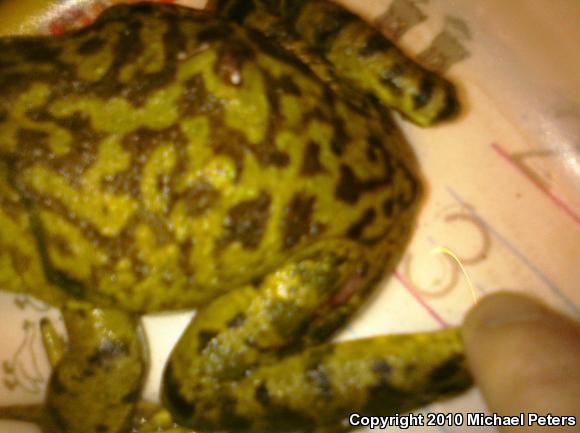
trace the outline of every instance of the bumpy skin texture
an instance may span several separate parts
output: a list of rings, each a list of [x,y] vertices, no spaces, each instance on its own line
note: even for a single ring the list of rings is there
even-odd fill
[[[350,316],[380,278],[394,266],[407,242],[419,203],[421,186],[410,151],[382,105],[338,69],[339,57],[316,61],[317,49],[311,49],[293,32],[279,33],[288,11],[282,6],[280,19],[270,3],[243,14],[229,1],[222,13],[241,22],[256,16],[274,17],[266,38],[253,26],[174,6],[147,4],[112,7],[87,29],[50,38],[9,38],[0,40],[0,288],[30,293],[63,309],[70,337],[66,354],[53,347],[55,367],[47,397],[51,429],[69,432],[126,432],[147,364],[135,314],[189,308],[201,308],[175,349],[165,372],[163,400],[177,422],[189,428],[256,432],[305,430],[342,421],[351,410],[391,412],[409,409],[465,388],[470,382],[464,366],[461,343],[455,331],[320,346]],[[367,28],[369,49],[377,53],[376,35]],[[337,30],[325,42],[330,48],[342,35]],[[399,51],[394,52],[386,64],[401,62]],[[90,419],[69,414],[98,413]],[[300,22],[300,10],[293,10],[293,18]],[[50,331],[44,335],[50,350]]]
[[[367,100],[371,99],[383,106],[395,109],[408,119],[420,126],[428,126],[453,116],[457,110],[454,86],[444,78],[424,69],[407,57],[378,31],[347,10],[334,3],[324,0],[217,0],[216,10],[223,16],[237,21],[265,35],[272,41],[290,51],[302,61],[310,66],[311,70],[335,92],[363,109],[368,107]]]

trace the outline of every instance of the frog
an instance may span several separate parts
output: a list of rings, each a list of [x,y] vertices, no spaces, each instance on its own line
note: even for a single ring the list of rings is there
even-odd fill
[[[413,62],[372,26],[340,6],[328,1],[224,0],[205,11],[161,3],[122,4],[108,8],[89,26],[57,35],[0,38],[0,290],[29,294],[61,310],[69,339],[61,338],[47,319],[39,323],[52,370],[43,407],[35,419],[46,432],[78,433],[177,432],[347,432],[345,420],[350,413],[394,415],[458,393],[471,386],[459,329],[372,337],[335,343],[331,338],[359,311],[381,281],[393,271],[411,237],[426,189],[415,156],[391,115],[391,108],[422,127],[446,120],[458,110],[453,84]],[[161,406],[145,410],[140,397],[148,367],[148,349],[140,318],[143,314],[195,309],[196,313],[167,360],[161,387]],[[11,408],[22,420],[36,411]]]

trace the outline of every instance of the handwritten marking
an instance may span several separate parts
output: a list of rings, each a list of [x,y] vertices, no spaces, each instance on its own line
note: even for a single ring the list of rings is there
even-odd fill
[[[4,360],[2,363],[2,369],[4,374],[3,381],[6,388],[11,391],[19,387],[29,394],[39,394],[42,390],[42,386],[45,380],[39,367],[35,347],[35,342],[38,337],[35,323],[29,320],[22,321],[22,327],[24,331],[24,337],[16,351],[12,356],[12,360]]]
[[[424,66],[441,73],[445,72],[451,68],[451,66],[470,57],[471,53],[466,47],[464,43],[471,40],[471,33],[468,26],[462,19],[449,16],[445,18],[444,28],[432,41],[429,47],[419,54],[417,58],[418,62]]]
[[[552,293],[562,301],[567,307],[573,311],[575,315],[580,316],[580,311],[573,301],[565,295],[561,289],[546,275],[529,259],[522,253],[517,248],[486,221],[474,210],[470,207],[464,199],[454,190],[448,186],[446,188],[448,193],[472,215],[482,223],[489,231],[497,239],[517,258],[549,288],[551,289]]]
[[[446,266],[442,277],[432,280],[429,285],[428,283],[429,289],[421,287],[413,278],[414,261],[414,255],[410,252],[408,252],[402,262],[402,272],[407,278],[409,283],[419,295],[426,297],[426,298],[443,297],[449,294],[455,287],[457,285],[459,276],[456,267],[445,256],[445,263],[449,266]],[[446,276],[447,281],[443,280]]]
[[[395,41],[401,38],[408,30],[426,20],[427,16],[418,5],[417,3],[425,3],[425,0],[394,0],[386,11],[376,19],[376,26],[391,39]]]
[[[575,222],[580,224],[580,216],[566,203],[560,198],[543,185],[540,181],[532,176],[520,167],[507,152],[496,143],[492,143],[491,146],[496,153],[505,160],[513,167],[522,174],[543,193],[549,198],[550,198],[555,205],[570,216]]]
[[[399,272],[400,271],[395,271],[394,274],[395,277],[402,285],[415,299],[430,315],[437,322],[444,328],[448,327],[448,323],[417,293],[411,285]]]

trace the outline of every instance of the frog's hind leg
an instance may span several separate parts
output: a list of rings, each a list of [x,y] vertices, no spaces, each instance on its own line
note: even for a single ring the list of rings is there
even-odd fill
[[[64,309],[63,314],[69,338],[67,346],[64,352],[56,346],[48,350],[49,356],[56,363],[51,376],[46,397],[47,419],[60,431],[70,433],[126,432],[131,420],[135,404],[139,398],[145,372],[147,367],[144,336],[139,325],[138,318],[118,310],[93,308],[88,305],[77,302],[72,302]],[[53,333],[45,333],[44,343],[57,340],[49,338]]]
[[[445,79],[424,68],[404,55],[398,48],[376,29],[352,13],[331,1],[320,0],[217,0],[216,11],[223,16],[241,21],[244,25],[256,29],[274,42],[290,51],[311,69],[320,78],[349,100],[360,106],[360,96],[369,97],[382,104],[396,110],[418,125],[427,126],[448,118],[457,111],[457,101],[453,85]]]
[[[68,334],[68,343],[63,342],[48,320],[42,320],[41,327],[44,346],[53,369],[48,386],[45,405],[0,407],[0,419],[14,419],[38,424],[44,433],[127,433],[133,422],[133,412],[140,395],[147,364],[146,346],[138,318],[119,310],[94,308],[89,305],[74,301],[67,304],[63,311],[63,315]]]
[[[205,431],[289,432],[310,430],[321,424],[333,424],[344,421],[350,412],[374,410],[376,414],[392,414],[410,409],[467,387],[469,383],[458,332],[454,330],[431,334],[383,337],[335,344],[318,344],[340,326],[359,303],[359,295],[375,284],[377,275],[370,275],[361,252],[338,240],[336,245],[326,245],[294,260],[256,283],[226,294],[199,311],[175,348],[164,373],[163,401],[179,424]]]

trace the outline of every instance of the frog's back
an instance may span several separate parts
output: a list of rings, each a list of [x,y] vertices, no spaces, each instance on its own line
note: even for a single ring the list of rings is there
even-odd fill
[[[113,8],[88,29],[51,39],[0,40],[0,129],[0,149],[5,167],[3,195],[20,196],[23,204],[16,216],[32,227],[27,242],[36,242],[49,279],[75,295],[103,304],[117,304],[126,309],[147,311],[196,306],[223,291],[256,280],[307,245],[333,239],[346,239],[366,248],[396,253],[405,238],[418,195],[418,181],[399,150],[405,147],[389,119],[356,110],[339,99],[295,61],[282,55],[257,35],[204,14],[170,7],[144,5]],[[1,218],[12,218],[3,203]]]

